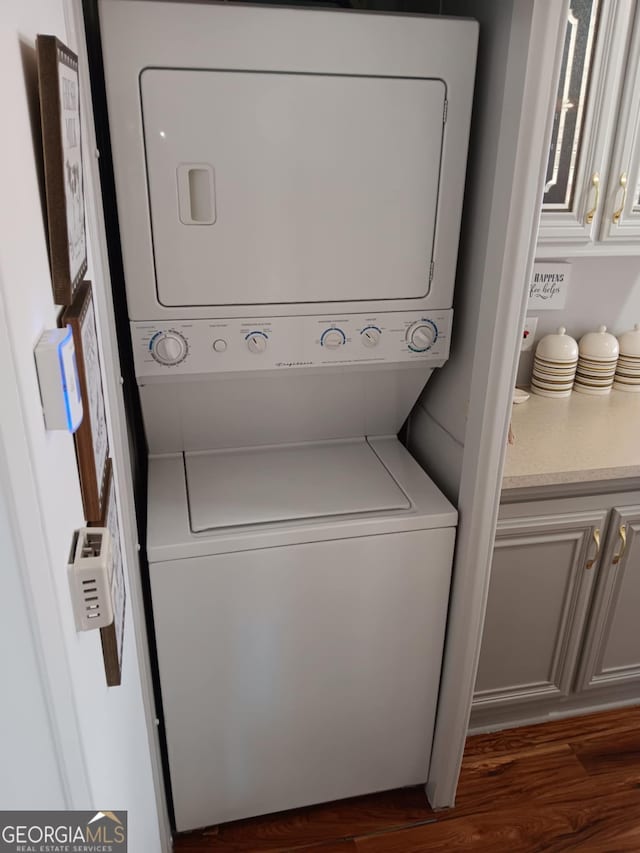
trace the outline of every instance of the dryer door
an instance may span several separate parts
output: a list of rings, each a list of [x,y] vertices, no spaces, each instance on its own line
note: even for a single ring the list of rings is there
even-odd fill
[[[443,136],[444,82],[433,79],[201,70],[147,69],[140,75],[158,302],[169,307],[284,304],[420,298],[427,294],[435,230]]]

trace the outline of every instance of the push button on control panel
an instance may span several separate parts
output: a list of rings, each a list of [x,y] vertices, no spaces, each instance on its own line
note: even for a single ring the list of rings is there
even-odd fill
[[[218,353],[226,352],[227,348],[227,342],[223,339],[218,339],[213,342],[213,350]]]

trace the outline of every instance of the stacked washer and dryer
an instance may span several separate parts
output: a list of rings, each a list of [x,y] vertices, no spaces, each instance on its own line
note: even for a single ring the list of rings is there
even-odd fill
[[[106,0],[100,6],[107,95],[131,334],[149,454],[148,559],[172,794],[177,830],[427,781],[458,514],[395,437],[434,368],[444,365],[449,353],[454,280],[473,89],[477,28],[473,21],[303,8]]]

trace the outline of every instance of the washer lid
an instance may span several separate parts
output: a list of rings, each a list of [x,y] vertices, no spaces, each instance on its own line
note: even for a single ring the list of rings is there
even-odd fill
[[[185,453],[185,466],[191,530],[195,533],[225,527],[393,510],[407,510],[412,504],[364,438],[353,440],[226,451]]]

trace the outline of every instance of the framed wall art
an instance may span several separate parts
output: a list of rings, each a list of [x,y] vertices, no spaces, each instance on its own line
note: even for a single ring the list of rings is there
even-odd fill
[[[70,325],[72,329],[84,415],[82,422],[75,434],[76,448],[85,518],[88,523],[96,523],[103,517],[107,477],[107,467],[109,447],[99,354],[91,283],[85,280],[78,288],[72,305],[62,313],[61,325]]]
[[[529,291],[528,311],[563,309],[566,305],[567,295],[571,277],[571,264],[564,262],[536,262],[534,266]]]
[[[119,686],[121,681],[126,603],[126,591],[118,515],[117,500],[111,458],[107,464],[104,513],[102,518],[95,526],[105,527],[110,531],[112,543],[111,592],[114,616],[114,620],[109,626],[100,628],[107,686]]]
[[[77,56],[54,36],[38,34],[36,43],[42,132],[50,259],[54,300],[56,304],[66,306],[71,304],[75,292],[87,271],[87,254],[80,128],[80,113],[78,69]]]

